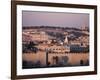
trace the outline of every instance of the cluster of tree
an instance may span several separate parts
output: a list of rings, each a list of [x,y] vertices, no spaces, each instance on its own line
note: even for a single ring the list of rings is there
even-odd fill
[[[55,37],[55,38],[60,40],[64,40],[65,37],[64,36],[62,33],[52,32],[47,32],[48,35]]]
[[[23,47],[23,53],[27,53],[32,52],[37,53],[38,49],[38,48],[34,46],[38,45],[33,42],[28,43],[30,44],[23,44],[22,49]]]

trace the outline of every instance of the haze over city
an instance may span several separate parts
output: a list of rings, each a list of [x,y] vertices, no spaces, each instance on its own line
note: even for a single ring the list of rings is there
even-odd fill
[[[75,13],[66,13],[52,12],[42,12],[28,11],[23,11],[22,14],[22,26],[25,26],[23,27],[28,26],[52,26],[56,27],[54,26],[61,27],[72,27],[79,28],[83,26],[85,26],[89,27],[89,14]]]

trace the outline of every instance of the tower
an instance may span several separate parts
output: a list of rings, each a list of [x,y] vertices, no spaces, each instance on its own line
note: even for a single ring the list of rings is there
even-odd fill
[[[68,37],[66,35],[64,42],[66,44],[68,44]]]

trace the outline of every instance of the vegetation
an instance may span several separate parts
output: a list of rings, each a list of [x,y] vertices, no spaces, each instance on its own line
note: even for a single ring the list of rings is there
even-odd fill
[[[38,49],[39,48],[35,47],[37,45],[33,42],[28,43],[30,44],[23,44],[23,53],[27,53],[32,52],[37,53]]]

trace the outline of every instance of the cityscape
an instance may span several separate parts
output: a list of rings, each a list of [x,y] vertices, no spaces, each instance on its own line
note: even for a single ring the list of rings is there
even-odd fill
[[[79,27],[64,27],[60,25],[61,26],[54,25],[50,26],[52,25],[45,26],[43,25],[47,25],[45,23],[42,25],[40,26],[39,24],[37,27],[36,23],[34,27],[34,22],[32,26],[28,25],[23,25],[22,30],[22,68],[25,69],[42,68],[62,67],[67,67],[84,66],[89,66],[89,25],[82,25]],[[27,24],[23,21],[23,24]],[[77,15],[79,15],[78,13]],[[54,23],[56,23],[55,21]]]
[[[89,32],[88,28],[85,27],[80,30],[81,29],[71,28],[65,28],[57,27],[37,26],[35,27],[23,27],[22,37],[23,47],[23,68],[28,68],[28,67],[32,68],[43,67],[66,66],[76,66],[89,65],[89,36]]]

